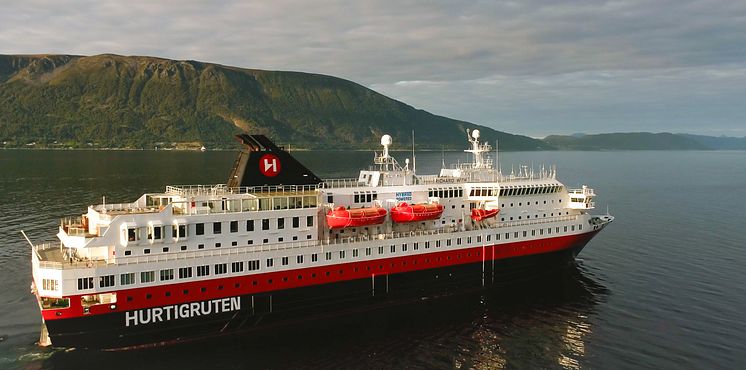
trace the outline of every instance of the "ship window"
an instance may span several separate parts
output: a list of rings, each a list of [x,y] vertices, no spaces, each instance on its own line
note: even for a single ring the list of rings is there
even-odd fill
[[[162,253],[163,252],[165,253],[169,251],[169,247],[163,247],[162,249]]]
[[[220,242],[216,242],[215,245],[216,248],[220,248],[221,247],[221,243]]]
[[[187,250],[187,246],[185,245],[184,245],[179,248],[183,251]]]
[[[130,250],[126,250],[124,253],[126,257],[127,256],[131,255],[131,251]]]
[[[232,269],[231,268],[232,273],[236,273],[243,272],[244,270],[244,265],[243,261],[236,261],[238,262],[233,262],[231,263]]]
[[[508,240],[509,238],[509,233],[505,233],[505,240]]]
[[[284,229],[285,223],[285,219],[283,218],[278,218],[277,221],[277,229]]]
[[[299,218],[300,217],[293,217],[292,220],[292,227],[294,228],[298,228],[300,223]]]
[[[372,202],[373,198],[373,194],[369,193],[367,194],[366,195],[366,201],[368,202]]]
[[[230,231],[231,233],[235,233],[238,232],[238,221],[230,221]]]
[[[575,231],[575,227],[573,224],[571,227],[571,231]]]
[[[125,273],[120,275],[120,285],[130,285],[135,283],[135,273]]]
[[[192,276],[192,267],[182,267],[178,269],[179,279],[184,279],[191,278]]]
[[[287,199],[286,197],[275,197],[274,200],[274,209],[277,210],[286,209],[288,208],[288,204]]]
[[[213,234],[221,234],[222,230],[222,226],[221,222],[214,222],[213,225]]]
[[[451,246],[452,243],[452,239],[447,239],[446,242],[446,246]],[[460,238],[458,239],[460,240]],[[459,242],[460,245],[460,241]]]
[[[269,230],[270,220],[268,219],[262,219],[262,230]]]
[[[440,240],[436,240],[436,248],[442,247],[441,246],[441,242]]]
[[[536,235],[536,231],[535,230],[531,230],[531,235],[534,236]]]
[[[467,237],[467,244],[471,244],[472,242],[472,237]],[[459,243],[460,245],[460,240]]]
[[[487,242],[491,241],[491,234],[489,236],[488,234],[486,240]]]
[[[282,257],[281,260],[283,266],[288,265],[289,261],[288,257],[284,256],[286,257]]]
[[[390,251],[391,253],[395,253],[396,252],[396,248],[395,245],[391,245],[390,247]]]
[[[418,250],[419,248],[419,243],[417,242],[415,242],[413,246],[413,250]]]
[[[145,272],[141,272],[140,278],[140,282],[143,283],[149,283],[155,281],[155,276],[154,271],[143,271]]]
[[[527,231],[524,230],[522,233],[523,238],[524,237],[527,237]]]
[[[298,255],[296,258],[296,263],[298,264],[302,264],[304,259],[303,256],[304,255]]]
[[[359,250],[357,249],[353,249],[352,252],[352,257],[354,258],[358,257],[359,253]]]
[[[550,234],[552,233],[552,231],[551,227],[547,229],[547,233]]]
[[[381,246],[379,247],[378,248],[378,254],[383,254],[384,252],[384,248],[385,247]]]
[[[579,224],[578,226],[578,230],[582,230],[582,224]]]
[[[311,255],[311,262],[317,262],[318,260],[318,255],[319,254],[315,253]]]
[[[208,276],[209,274],[209,265],[204,265],[200,266],[197,266],[196,268],[198,277],[204,276]]]
[[[161,226],[157,226],[152,228],[148,228],[148,233],[147,238],[150,240],[158,240],[162,239],[162,228]]]
[[[101,276],[99,279],[99,287],[102,288],[114,286],[115,282],[114,275],[104,275],[106,276]]]
[[[481,235],[479,236],[477,236],[477,243],[481,243],[482,239],[481,241],[482,238]]]
[[[266,244],[268,243],[268,239],[264,238],[266,239],[263,239],[263,243]]]
[[[457,245],[461,245],[462,241],[462,238],[457,238]]]
[[[246,223],[246,231],[249,232],[254,231],[254,220],[247,220]]]
[[[273,267],[273,265],[274,259],[272,258],[268,258],[266,261],[266,266],[269,267]]]
[[[428,241],[426,241],[424,245],[425,250],[426,249],[429,249],[430,247],[430,242]]]
[[[174,278],[174,273],[173,269],[162,269],[164,270],[160,270],[160,281],[164,281],[171,280]]]
[[[369,247],[367,248],[366,249],[365,254],[366,256],[370,256],[371,254],[371,248]]]
[[[226,263],[222,263],[220,264],[216,264],[214,265],[215,269],[215,274],[218,275],[227,273],[227,265]]]
[[[354,203],[360,203],[360,197],[358,193],[356,191],[354,194]]]
[[[187,235],[187,225],[173,225],[172,228],[172,236],[175,238],[185,238]]]
[[[501,233],[500,235],[499,233],[495,235],[495,240],[499,241],[500,239]]]
[[[143,252],[145,254],[150,254],[150,249],[144,249]]]
[[[139,240],[139,229],[137,228],[128,228],[127,231],[128,241],[135,241]]]
[[[260,261],[258,260],[250,260],[252,261],[248,261],[248,271],[252,271],[259,270],[260,268]]]
[[[332,253],[330,252],[326,252],[325,255],[326,260],[331,260],[332,258]]]
[[[514,233],[514,238],[518,238],[518,234],[519,235],[517,231],[515,232]]]
[[[306,222],[308,227],[312,227],[314,224],[314,220],[313,216],[307,216],[307,222]]]
[[[343,251],[339,251],[339,257],[340,259],[344,259],[346,254],[346,251],[342,250]]]
[[[233,246],[237,246],[237,241],[232,241],[231,244]]]
[[[198,249],[204,249],[204,244],[198,244]]]

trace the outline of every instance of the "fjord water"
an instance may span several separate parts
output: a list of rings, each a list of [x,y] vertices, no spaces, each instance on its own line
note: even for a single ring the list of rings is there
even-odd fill
[[[482,293],[421,302],[395,308],[264,330],[256,333],[145,351],[113,353],[57,350],[35,347],[40,323],[38,308],[30,292],[30,249],[19,232],[23,228],[34,243],[52,240],[61,217],[83,213],[88,204],[100,203],[103,195],[108,202],[130,202],[145,192],[162,191],[166,184],[224,183],[235,155],[231,152],[75,151],[32,151],[0,150],[0,351],[0,368],[75,368],[79,366],[105,368],[427,368],[722,368],[727,370],[746,367],[746,152],[539,152],[501,153],[500,160],[504,174],[521,165],[557,164],[560,180],[570,187],[587,184],[597,189],[597,213],[605,213],[607,205],[617,220],[590,242],[573,266],[541,278],[497,287]],[[324,178],[355,176],[357,169],[372,163],[372,152],[296,152],[297,158]],[[417,153],[417,172],[434,173],[441,164],[441,153]],[[467,160],[463,153],[445,153],[445,163]],[[409,154],[396,153],[401,162]]]

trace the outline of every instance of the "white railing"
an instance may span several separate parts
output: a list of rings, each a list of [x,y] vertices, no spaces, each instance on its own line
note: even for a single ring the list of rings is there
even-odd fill
[[[211,196],[231,194],[275,193],[278,194],[310,194],[315,192],[318,186],[316,185],[288,185],[266,186],[238,187],[228,187],[224,184],[216,184],[214,185],[181,185],[167,186],[165,193],[170,195],[191,196],[197,196],[206,195]]]
[[[356,178],[341,178],[339,179],[327,179],[323,180],[323,182],[319,184],[319,188],[344,188],[364,186],[367,184],[360,181]]]

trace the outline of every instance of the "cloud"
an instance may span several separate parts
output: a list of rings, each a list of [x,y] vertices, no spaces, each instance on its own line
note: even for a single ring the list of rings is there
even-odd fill
[[[496,2],[484,1],[345,1],[341,0],[249,2],[241,1],[81,1],[63,2],[32,0],[6,3],[0,16],[0,42],[4,53],[47,53],[152,55],[178,59],[193,59],[251,68],[306,71],[334,75],[360,82],[413,105],[445,115],[485,124],[501,122],[514,132],[532,134],[589,130],[609,131],[618,127],[610,117],[625,117],[624,122],[643,122],[651,130],[669,130],[679,123],[676,112],[684,107],[688,117],[706,118],[724,130],[734,127],[746,108],[718,109],[711,118],[707,107],[722,106],[732,92],[743,94],[741,69],[746,61],[746,3],[716,0],[688,1],[562,1],[537,0]]]

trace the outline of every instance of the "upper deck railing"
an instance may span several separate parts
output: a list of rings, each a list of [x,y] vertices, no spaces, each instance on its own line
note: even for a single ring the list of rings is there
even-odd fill
[[[233,194],[264,194],[269,193],[279,195],[285,194],[290,195],[307,194],[314,193],[319,185],[278,185],[268,186],[236,187],[228,187],[224,184],[216,184],[214,185],[183,185],[167,186],[165,193],[169,195],[190,196],[215,196]]]

